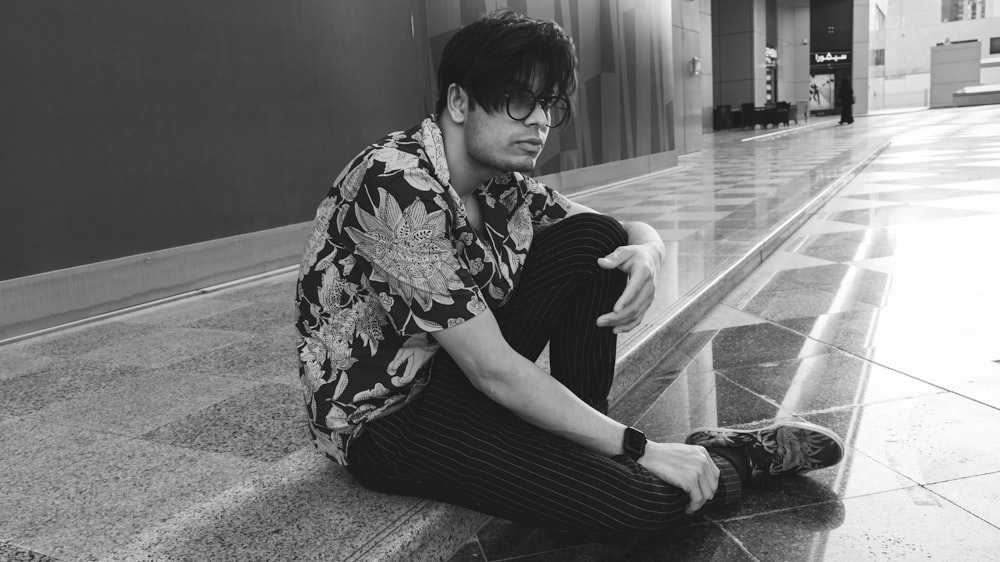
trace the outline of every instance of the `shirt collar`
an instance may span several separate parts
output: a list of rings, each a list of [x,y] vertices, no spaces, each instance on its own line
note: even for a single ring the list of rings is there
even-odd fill
[[[443,137],[441,132],[435,121],[436,116],[431,113],[421,124],[421,135],[423,147],[439,180],[446,188],[450,189],[450,173],[445,154]]]

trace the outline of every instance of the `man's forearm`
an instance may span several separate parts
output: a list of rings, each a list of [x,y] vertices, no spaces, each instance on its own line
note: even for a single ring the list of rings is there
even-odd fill
[[[488,377],[470,377],[474,385],[496,402],[512,411],[515,415],[540,428],[581,445],[592,451],[609,456],[623,454],[623,436],[625,426],[591,407],[561,383],[526,358],[516,354],[503,364],[493,365]]]

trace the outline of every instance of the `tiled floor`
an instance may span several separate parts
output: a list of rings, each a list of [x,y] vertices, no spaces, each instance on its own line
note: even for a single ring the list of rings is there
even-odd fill
[[[1000,297],[1000,106],[965,110],[922,113],[912,129],[897,129],[892,145],[821,210],[678,343],[676,348],[618,402],[612,413],[659,439],[681,441],[687,429],[705,425],[759,426],[777,418],[800,418],[833,427],[849,444],[848,456],[840,466],[749,490],[740,506],[710,514],[656,541],[606,545],[553,540],[541,531],[494,519],[451,560],[503,560],[998,560],[1000,531],[1000,419]]]
[[[704,150],[680,157],[679,166],[671,171],[610,189],[589,191],[574,197],[583,203],[622,220],[637,220],[649,223],[658,230],[666,245],[668,257],[658,277],[657,299],[642,325],[620,339],[621,348],[626,349],[645,336],[676,303],[705,281],[748,252],[764,233],[770,232],[826,191],[855,167],[878,151],[907,118],[884,118],[879,125],[849,130],[836,128],[835,119],[820,120],[777,131],[737,131],[704,136]]]
[[[1000,106],[862,118],[849,128],[820,122],[794,128],[785,136],[742,142],[762,132],[709,134],[704,151],[683,157],[678,169],[627,185],[579,194],[580,201],[625,219],[641,218],[655,224],[672,256],[661,274],[656,306],[642,329],[621,339],[620,349],[634,347],[668,309],[860,162],[892,139],[894,143],[698,324],[659,365],[618,396],[612,413],[659,438],[677,440],[693,426],[752,424],[791,415],[830,424],[848,439],[850,454],[842,466],[749,492],[740,506],[713,515],[654,543],[609,545],[557,543],[540,531],[493,520],[456,555],[454,560],[661,560],[987,560],[1000,545],[1000,454],[994,444],[1000,435],[1000,300],[995,297],[1000,267]],[[341,559],[367,552],[364,541],[402,531],[401,522],[427,505],[420,500],[380,495],[377,505],[344,472],[309,449],[300,412],[291,326],[293,273],[283,275],[0,346],[0,560],[237,559]],[[367,501],[366,516],[342,508]]]

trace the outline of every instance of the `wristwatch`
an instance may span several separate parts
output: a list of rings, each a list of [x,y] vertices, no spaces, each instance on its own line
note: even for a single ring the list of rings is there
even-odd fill
[[[647,439],[643,432],[633,427],[629,426],[625,428],[623,440],[623,447],[626,455],[634,460],[637,460],[644,455]]]

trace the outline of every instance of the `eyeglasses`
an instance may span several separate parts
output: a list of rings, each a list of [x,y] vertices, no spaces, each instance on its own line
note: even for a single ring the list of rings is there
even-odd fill
[[[532,114],[537,106],[541,107],[547,118],[549,126],[554,128],[560,126],[570,114],[570,107],[568,99],[562,96],[555,96],[541,97],[537,96],[528,88],[513,91],[506,94],[506,109],[509,117],[517,121],[524,121]]]

